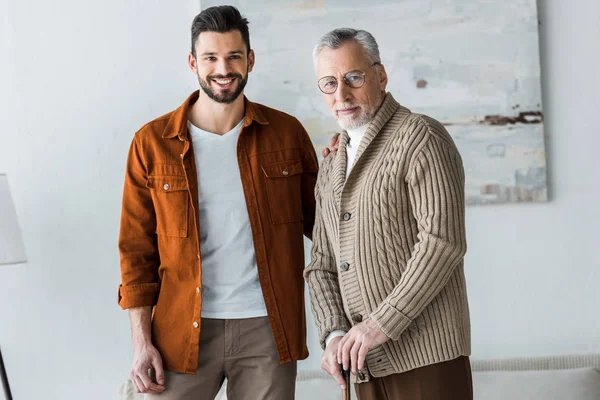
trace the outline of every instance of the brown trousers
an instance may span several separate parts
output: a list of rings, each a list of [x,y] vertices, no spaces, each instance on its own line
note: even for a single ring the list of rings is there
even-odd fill
[[[165,370],[165,391],[157,395],[146,395],[145,399],[168,400],[214,400],[226,377],[227,379],[227,400],[270,400],[295,399],[296,362],[280,365],[268,317],[242,319],[202,319],[198,368],[196,375],[184,374]]]
[[[372,378],[371,381],[354,385],[359,400],[473,400],[472,377],[469,357],[460,357],[453,360],[416,369],[403,373],[391,375],[379,378]]]

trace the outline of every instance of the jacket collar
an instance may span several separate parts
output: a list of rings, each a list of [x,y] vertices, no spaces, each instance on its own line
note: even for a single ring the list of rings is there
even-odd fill
[[[385,96],[379,108],[376,112],[373,119],[369,124],[364,136],[359,145],[354,161],[354,166],[356,166],[369,145],[375,138],[394,114],[401,106],[388,91]],[[341,135],[336,160],[335,158],[332,171],[334,196],[339,212],[340,208],[342,195],[347,179],[346,173],[347,167],[347,155],[346,146],[349,140],[348,132],[344,130]],[[348,179],[355,168],[353,167],[348,175]]]
[[[188,97],[182,105],[172,112],[168,122],[163,132],[162,137],[168,139],[178,137],[182,140],[188,140],[188,131],[187,126],[188,118],[188,114],[191,107],[199,98],[199,90],[197,90]],[[254,121],[262,125],[270,124],[269,122],[265,117],[258,105],[249,101],[244,95],[245,111],[245,116],[244,127],[248,126]]]

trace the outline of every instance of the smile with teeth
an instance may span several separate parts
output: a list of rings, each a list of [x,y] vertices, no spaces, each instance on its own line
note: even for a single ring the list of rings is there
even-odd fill
[[[222,86],[227,86],[231,84],[234,80],[236,78],[230,78],[228,79],[214,79],[214,81],[218,84]]]

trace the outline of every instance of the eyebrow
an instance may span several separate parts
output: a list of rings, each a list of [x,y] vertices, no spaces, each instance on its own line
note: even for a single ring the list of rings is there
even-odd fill
[[[365,72],[358,69],[356,69],[347,72],[342,75],[343,76],[345,77],[347,74],[355,72],[362,73],[364,73]],[[338,79],[334,76],[332,75],[327,75],[318,79],[329,78],[333,78]]]
[[[200,55],[202,56],[211,56],[218,55],[218,53],[216,52],[205,52]],[[231,51],[227,54],[230,55],[239,54],[243,54],[243,51],[241,50],[233,50],[235,51]]]

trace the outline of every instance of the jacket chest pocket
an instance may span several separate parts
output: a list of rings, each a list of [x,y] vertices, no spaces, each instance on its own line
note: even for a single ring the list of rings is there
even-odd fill
[[[302,179],[302,164],[300,160],[293,160],[264,165],[262,167],[266,183],[266,189],[269,205],[271,220],[273,224],[278,224],[302,221],[303,217],[301,190]]]
[[[147,181],[147,186],[150,190],[154,206],[156,217],[156,234],[177,237],[187,237],[188,231],[188,218],[189,198],[187,184],[185,177],[175,176],[150,176]]]

